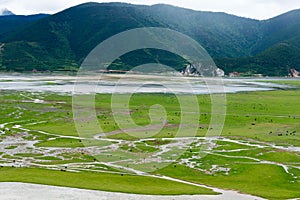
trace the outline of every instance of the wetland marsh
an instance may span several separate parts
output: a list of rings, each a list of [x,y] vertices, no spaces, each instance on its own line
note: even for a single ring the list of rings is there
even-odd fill
[[[153,104],[163,105],[167,113],[165,125],[155,137],[136,138],[124,133],[115,121],[111,108],[111,93],[95,94],[95,106],[97,118],[105,134],[85,138],[78,134],[73,120],[72,97],[67,91],[49,90],[42,89],[55,86],[67,89],[72,81],[64,79],[54,80],[43,77],[40,83],[23,78],[17,81],[2,77],[0,84],[2,88],[0,98],[1,105],[0,116],[0,182],[23,182],[127,193],[155,195],[186,195],[205,194],[214,195],[225,192],[216,188],[235,191],[269,199],[286,199],[299,198],[300,194],[300,91],[297,87],[300,81],[278,80],[270,80],[274,83],[264,83],[253,80],[240,81],[236,80],[224,80],[227,88],[237,88],[238,93],[227,94],[227,108],[224,127],[221,136],[205,137],[208,130],[211,117],[211,96],[202,92],[196,92],[201,112],[196,136],[192,138],[188,131],[185,136],[175,137],[181,122],[180,106],[174,94],[154,93],[138,93],[133,95],[130,102],[130,114],[137,125],[144,126],[150,124],[149,110]],[[149,163],[158,169],[148,173],[138,169],[144,163]],[[209,146],[204,157],[199,156],[201,145]],[[141,160],[148,154],[155,155],[156,160]],[[129,132],[139,134],[140,130],[128,128]],[[165,162],[171,163],[162,168],[158,165]],[[183,154],[176,155],[177,150],[184,150]],[[179,94],[187,97],[192,94],[183,93]],[[11,88],[3,88],[13,82]],[[19,82],[19,88],[13,86]],[[122,94],[118,94],[122,99]]]

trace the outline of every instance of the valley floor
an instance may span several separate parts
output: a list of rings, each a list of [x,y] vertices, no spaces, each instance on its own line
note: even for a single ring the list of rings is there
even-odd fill
[[[174,95],[154,94],[137,94],[132,97],[130,114],[137,125],[148,127],[144,129],[139,129],[128,127],[127,131],[137,135],[152,131],[153,126],[146,126],[151,123],[149,116],[149,110],[152,105],[158,103],[165,107],[167,115],[166,123],[159,133],[154,137],[136,138],[121,131],[112,114],[111,106],[111,94],[100,94],[96,96],[95,108],[98,121],[104,131],[93,135],[78,134],[73,120],[72,99],[69,95],[45,92],[18,92],[2,91],[0,97],[1,106],[0,113],[0,181],[1,195],[8,194],[7,190],[11,185],[22,190],[32,191],[33,199],[36,190],[45,191],[45,186],[21,184],[12,182],[18,182],[42,184],[77,188],[151,195],[193,195],[206,194],[208,199],[221,198],[232,199],[232,195],[239,199],[253,198],[230,190],[270,199],[288,199],[300,197],[300,121],[299,88],[278,91],[248,92],[227,95],[227,110],[225,118],[225,123],[221,136],[205,137],[208,130],[211,117],[210,95],[197,95],[201,112],[199,126],[195,137],[189,134],[176,137],[181,121],[179,104]],[[159,196],[138,196],[131,194],[120,194],[95,191],[89,195],[102,195],[109,200],[112,194],[115,199],[126,197],[133,199],[137,198],[154,199]],[[58,195],[67,189],[53,187],[53,191],[59,191],[48,195]],[[80,195],[78,189],[69,189]],[[180,200],[183,196],[171,197]],[[199,196],[189,196],[191,200]]]

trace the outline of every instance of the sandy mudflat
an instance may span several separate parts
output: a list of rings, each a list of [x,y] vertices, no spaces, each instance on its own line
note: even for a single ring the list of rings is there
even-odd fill
[[[229,191],[220,195],[208,196],[210,195],[195,195],[191,196],[187,195],[177,196],[157,196],[143,195],[129,194],[108,192],[89,190],[71,188],[63,187],[50,186],[34,184],[20,183],[0,183],[0,199],[3,200],[67,200],[126,200],[196,200],[209,199],[232,200],[237,199],[241,200],[260,199],[249,195],[239,194],[238,193]]]

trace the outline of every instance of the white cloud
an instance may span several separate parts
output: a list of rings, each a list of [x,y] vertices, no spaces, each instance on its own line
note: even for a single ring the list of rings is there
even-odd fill
[[[163,3],[170,4],[182,7],[189,8],[196,10],[215,11],[224,12],[240,16],[259,19],[266,19],[294,9],[300,8],[300,1],[296,0],[228,0],[183,0],[124,0],[125,1],[130,3],[152,5],[152,4]],[[52,14],[67,8],[81,3],[88,2],[87,0],[19,0],[0,0],[0,7],[4,8],[5,7],[17,14],[51,13]],[[119,2],[123,0],[120,0],[98,0],[98,2],[108,2],[115,1]]]

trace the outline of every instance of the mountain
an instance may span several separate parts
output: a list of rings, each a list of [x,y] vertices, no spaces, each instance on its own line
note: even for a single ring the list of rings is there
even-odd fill
[[[224,13],[204,12],[196,11],[167,5],[159,4],[160,5],[155,5],[149,8],[151,15],[157,20],[163,22],[168,25],[168,28],[174,29],[186,34],[195,39],[208,50],[209,53],[214,57],[233,57],[248,56],[252,53],[250,49],[261,36],[259,26],[259,21],[235,16]]]
[[[300,10],[295,10],[271,19],[260,21],[222,13],[196,11],[163,4],[149,6],[120,3],[86,3],[67,9],[52,16],[43,16],[39,19],[31,21],[28,24],[21,22],[22,26],[10,26],[14,27],[22,27],[17,29],[2,28],[0,19],[0,40],[1,44],[0,59],[0,69],[7,71],[29,71],[33,69],[42,70],[76,70],[87,54],[98,44],[109,37],[126,30],[141,27],[164,27],[179,31],[191,37],[200,43],[216,61],[217,65],[227,73],[234,71],[253,73],[261,73],[267,75],[286,75],[288,67],[300,69],[299,57],[300,41]],[[116,61],[110,68],[115,69],[129,69],[136,65],[151,62],[158,62],[174,66],[177,70],[181,70],[186,64],[185,60],[169,53],[150,49],[145,49],[127,54]]]
[[[5,16],[14,15],[14,13],[5,8],[4,9],[0,9],[0,16]]]
[[[13,34],[20,31],[31,24],[32,23],[45,17],[49,16],[50,15],[43,14],[39,14],[37,15],[22,16],[14,15],[0,16],[0,41],[2,40],[9,35]]]
[[[263,36],[261,39],[254,48],[254,53],[260,52],[272,46],[284,41],[289,40],[300,35],[300,9],[298,10],[294,10],[276,17],[271,19],[265,20],[261,22]]]
[[[223,69],[227,72],[231,71],[235,71],[253,74],[261,74],[271,76],[286,76],[290,71],[292,69],[300,70],[300,10],[294,10],[271,19],[265,20],[260,22],[262,36],[252,48],[252,56],[247,57],[243,57],[215,59],[215,62]]]

